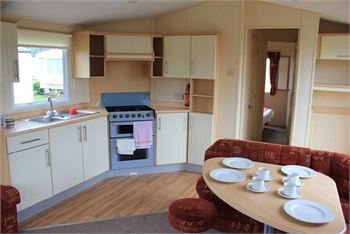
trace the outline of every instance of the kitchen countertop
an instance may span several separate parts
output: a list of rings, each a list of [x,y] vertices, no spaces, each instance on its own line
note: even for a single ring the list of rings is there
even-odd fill
[[[15,121],[15,125],[13,128],[9,128],[3,127],[0,129],[2,138],[3,137],[8,137],[27,133],[40,130],[52,128],[66,125],[83,121],[97,118],[101,117],[108,116],[108,112],[103,108],[89,108],[85,109],[80,109],[83,111],[87,111],[98,112],[95,114],[93,114],[75,118],[73,119],[64,120],[51,123],[40,123],[28,121],[18,120]]]
[[[165,106],[153,104],[151,104],[150,107],[155,110],[156,114],[159,113],[174,113],[189,112],[189,109],[185,107],[179,107]]]

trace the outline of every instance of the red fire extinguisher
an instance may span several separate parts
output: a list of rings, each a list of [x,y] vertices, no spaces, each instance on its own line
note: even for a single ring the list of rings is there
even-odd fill
[[[187,83],[186,86],[184,96],[184,105],[187,107],[189,107],[190,103],[190,83]]]

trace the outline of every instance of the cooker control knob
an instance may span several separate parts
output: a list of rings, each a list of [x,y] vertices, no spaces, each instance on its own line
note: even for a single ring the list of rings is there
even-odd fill
[[[137,116],[134,114],[132,114],[131,117],[135,118]]]
[[[119,114],[119,118],[123,118],[123,114]]]
[[[125,114],[125,117],[128,118],[129,118],[129,114]]]
[[[118,118],[118,115],[112,115],[113,118]]]
[[[149,117],[150,117],[150,113],[146,113],[146,116]]]
[[[136,116],[141,117],[142,117],[142,114],[140,113]]]

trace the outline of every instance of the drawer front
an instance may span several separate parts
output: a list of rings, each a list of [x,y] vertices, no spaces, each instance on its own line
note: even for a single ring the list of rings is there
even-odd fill
[[[15,152],[21,151],[27,149],[37,146],[41,145],[46,144],[49,142],[48,134],[48,130],[40,130],[42,131],[38,131],[30,133],[17,136],[15,136],[7,138],[7,142],[8,152],[9,154]]]

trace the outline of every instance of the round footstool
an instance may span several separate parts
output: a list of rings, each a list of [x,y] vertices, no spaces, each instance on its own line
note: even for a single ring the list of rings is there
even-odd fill
[[[171,226],[176,229],[182,232],[196,233],[208,231],[212,227],[217,213],[215,205],[209,201],[203,199],[197,198],[186,198],[184,199],[180,199],[175,201],[170,205],[168,213],[168,221]]]

